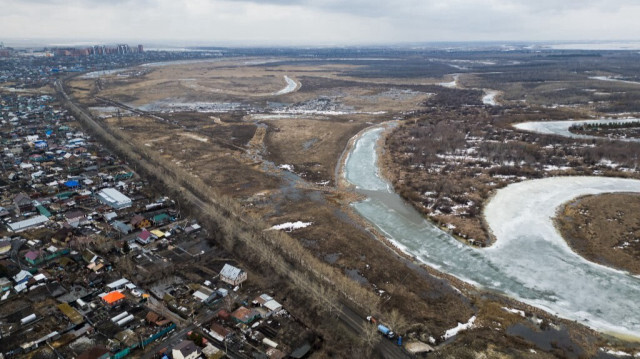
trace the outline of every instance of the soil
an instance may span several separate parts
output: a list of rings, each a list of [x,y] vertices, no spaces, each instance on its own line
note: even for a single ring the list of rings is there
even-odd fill
[[[572,249],[585,258],[591,261],[635,274],[640,274],[640,194],[603,194],[582,197],[568,203],[558,210],[555,220],[557,227]]]

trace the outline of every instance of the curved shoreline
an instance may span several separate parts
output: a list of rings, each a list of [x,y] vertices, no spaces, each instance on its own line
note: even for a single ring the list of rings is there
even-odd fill
[[[549,232],[556,232],[551,220],[547,216],[547,226],[538,228],[539,223],[535,220],[524,236],[504,236],[520,224],[519,220],[530,218],[529,212],[515,222],[501,215],[492,217],[491,206],[485,212],[499,244],[482,250],[467,247],[431,225],[406,204],[395,203],[402,200],[397,196],[382,189],[388,186],[378,179],[366,179],[364,183],[355,183],[358,191],[368,196],[367,200],[353,204],[355,211],[365,218],[397,248],[420,261],[440,271],[482,288],[503,293],[518,300],[571,320],[576,320],[603,333],[613,333],[635,337],[640,336],[640,319],[629,314],[635,312],[636,304],[626,299],[640,297],[640,280],[602,266],[595,265],[572,252],[560,237],[565,247],[550,239]],[[581,191],[592,181],[596,184],[604,180],[617,191],[622,191],[617,185],[624,182],[630,185],[635,193],[640,191],[640,181],[610,178],[584,177],[574,184],[574,189]],[[348,172],[353,169],[350,161],[365,137],[368,151],[372,150],[381,130],[367,129],[358,139],[345,162],[346,180],[352,179]],[[490,202],[505,205],[504,190],[513,186],[532,183],[536,186],[542,181],[554,181],[563,178],[552,178],[525,182],[505,187],[496,194],[496,198]],[[502,212],[509,213],[519,213],[513,206],[526,206],[519,197],[516,201],[508,195],[505,203],[514,202]],[[372,152],[358,154],[356,162],[371,161]],[[369,162],[366,173],[377,175]],[[555,213],[556,205],[541,213]],[[544,201],[538,201],[536,209],[544,208]],[[555,185],[556,191],[565,192],[565,187]],[[591,189],[601,191],[611,190],[604,187]],[[496,220],[504,225],[494,229]],[[542,196],[529,195],[526,197],[535,199]],[[542,188],[538,192],[544,193],[546,189]],[[530,189],[519,187],[526,192]],[[576,178],[566,177],[571,181]]]
[[[574,125],[594,124],[617,123],[627,123],[640,121],[640,119],[628,117],[630,118],[618,119],[607,119],[605,118],[593,120],[577,120],[555,121],[533,121],[516,123],[511,126],[519,130],[542,134],[562,136],[570,138],[581,139],[615,140],[617,141],[634,142],[640,142],[640,139],[634,138],[622,138],[610,139],[606,137],[576,134],[569,131],[569,128]]]

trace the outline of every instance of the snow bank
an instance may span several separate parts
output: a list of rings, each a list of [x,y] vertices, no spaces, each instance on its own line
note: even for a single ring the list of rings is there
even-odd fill
[[[299,221],[295,222],[289,222],[273,226],[269,229],[274,230],[284,230],[291,231],[297,229],[305,228],[312,224],[312,222],[306,222]]]
[[[635,356],[629,353],[622,351],[617,351],[610,349],[604,348],[600,348],[600,351],[602,351],[606,353],[607,354],[619,357],[623,357],[630,358],[637,357],[637,355]]]
[[[290,172],[294,172],[294,167],[292,165],[286,164],[281,164],[283,165],[279,165],[278,168],[289,171]]]
[[[476,319],[476,316],[472,316],[467,323],[464,324],[460,323],[454,328],[447,330],[443,336],[443,339],[446,340],[456,335],[461,331],[467,330],[473,327],[473,325]]]
[[[501,308],[511,313],[519,315],[522,317],[525,317],[525,312],[521,310],[516,309],[512,308],[505,307]]]

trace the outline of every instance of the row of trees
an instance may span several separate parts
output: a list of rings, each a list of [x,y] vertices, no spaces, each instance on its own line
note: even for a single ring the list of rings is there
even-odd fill
[[[179,199],[183,205],[188,204],[198,209],[196,215],[216,241],[254,270],[265,273],[271,273],[274,279],[285,278],[292,291],[304,297],[304,301],[320,312],[339,315],[344,301],[364,313],[379,313],[379,297],[348,278],[337,269],[322,262],[302,247],[300,243],[286,234],[278,231],[266,231],[269,227],[259,218],[244,211],[240,205],[231,198],[218,194],[208,185],[182,168],[175,166],[167,166],[167,162],[156,153],[148,150],[142,146],[136,146],[123,134],[115,128],[103,127],[69,100],[67,104],[71,111],[92,133],[106,142],[119,154],[130,163],[136,164],[137,172],[144,176],[160,180],[172,197]]]

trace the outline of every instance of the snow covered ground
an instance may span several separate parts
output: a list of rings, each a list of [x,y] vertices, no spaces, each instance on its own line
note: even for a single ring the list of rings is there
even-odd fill
[[[280,95],[287,94],[293,92],[298,89],[299,89],[298,85],[295,80],[292,79],[285,75],[284,78],[287,84],[287,86],[282,89],[274,94],[275,96]]]
[[[297,229],[305,228],[311,225],[313,223],[311,222],[307,222],[298,221],[294,222],[289,222],[277,225],[272,226],[270,229],[275,230],[282,230],[291,231]]]
[[[621,83],[634,84],[639,84],[640,86],[640,82],[624,80],[613,77],[603,76],[596,76],[594,77],[588,77],[591,79],[603,81],[617,82]]]
[[[619,178],[599,177],[557,177],[520,182],[500,189],[485,208],[485,217],[497,240],[495,245],[484,250],[464,245],[426,220],[391,190],[391,186],[378,175],[375,145],[383,129],[377,128],[365,132],[356,142],[346,161],[344,177],[356,186],[368,199],[353,205],[357,212],[377,227],[395,246],[425,263],[474,285],[501,292],[527,303],[601,331],[625,334],[640,337],[640,315],[636,298],[640,298],[640,278],[587,261],[573,252],[555,229],[551,218],[560,205],[581,195],[611,192],[640,192],[640,181]]]
[[[571,138],[592,139],[603,139],[600,137],[570,133],[569,128],[573,125],[594,124],[617,123],[639,122],[640,119],[636,118],[627,118],[625,119],[608,119],[586,120],[550,121],[543,121],[525,122],[514,124],[513,127],[521,130],[545,134],[553,134]],[[640,139],[628,138],[626,139],[617,139],[615,140],[638,142]]]
[[[467,330],[473,327],[473,325],[476,319],[476,316],[472,316],[467,323],[458,323],[458,325],[454,328],[447,330],[443,336],[443,339],[448,339],[458,334],[460,331]]]
[[[499,91],[491,90],[485,90],[485,94],[482,99],[483,104],[493,106],[497,106],[496,97],[499,93]]]
[[[456,75],[453,75],[453,81],[449,82],[443,82],[438,84],[438,85],[449,88],[456,88],[458,87],[458,83],[457,83],[459,75],[458,74],[454,74]]]
[[[93,79],[108,75],[115,74],[128,70],[126,68],[122,68],[120,69],[105,70],[90,72],[85,74],[80,77],[80,78],[85,79]]]

